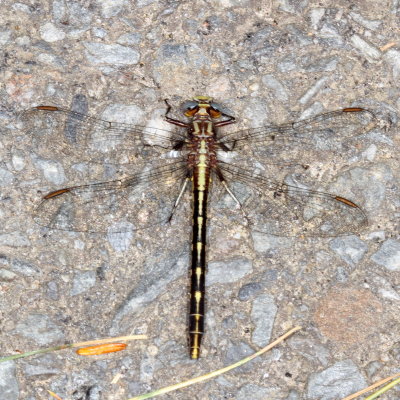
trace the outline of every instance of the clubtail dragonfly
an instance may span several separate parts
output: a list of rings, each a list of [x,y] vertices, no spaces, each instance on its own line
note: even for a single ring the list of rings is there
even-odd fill
[[[336,146],[341,146],[344,141],[370,129],[377,123],[372,111],[358,107],[346,108],[321,114],[298,122],[266,126],[222,134],[218,130],[235,122],[235,118],[225,112],[211,97],[199,96],[183,104],[184,121],[170,117],[171,108],[168,104],[165,120],[181,129],[167,130],[107,121],[91,117],[75,111],[52,106],[38,106],[23,113],[23,118],[29,129],[31,142],[38,153],[53,160],[71,154],[75,156],[69,167],[77,176],[77,182],[84,171],[93,177],[92,183],[78,184],[51,191],[43,197],[35,212],[35,220],[41,225],[54,229],[82,232],[114,232],[144,229],[170,219],[188,187],[191,183],[193,204],[192,211],[193,220],[189,317],[189,350],[192,360],[199,357],[204,328],[207,206],[214,201],[210,190],[212,180],[220,184],[220,191],[234,206],[232,212],[253,229],[275,235],[335,236],[361,230],[368,222],[361,206],[341,195],[312,189],[304,184],[290,184],[282,174],[288,167],[299,166],[299,160],[279,159],[280,155],[294,150],[295,157],[301,157],[301,148],[313,149],[319,162]],[[119,179],[104,180],[105,166],[116,166],[113,171],[122,174]],[[76,164],[77,148],[82,148],[80,164]]]

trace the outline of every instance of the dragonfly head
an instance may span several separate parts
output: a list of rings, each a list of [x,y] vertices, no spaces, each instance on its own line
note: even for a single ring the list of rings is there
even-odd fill
[[[195,96],[192,101],[187,101],[183,104],[182,108],[183,108],[184,115],[190,118],[193,118],[197,116],[202,117],[211,117],[212,119],[216,119],[221,117],[222,113],[219,108],[218,104],[214,103],[212,97],[204,96]]]

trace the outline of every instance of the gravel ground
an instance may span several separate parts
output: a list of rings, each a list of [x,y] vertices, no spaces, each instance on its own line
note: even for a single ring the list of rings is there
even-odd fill
[[[400,53],[398,39],[400,4],[397,0],[377,2],[262,0],[161,1],[145,0],[29,1],[17,2],[5,0],[0,3],[0,43],[3,55],[1,63],[0,214],[1,353],[7,355],[53,345],[132,333],[148,334],[149,340],[130,344],[127,351],[84,359],[69,350],[0,364],[0,400],[48,398],[47,389],[65,399],[126,399],[224,366],[252,353],[293,326],[301,325],[304,329],[270,353],[219,378],[162,397],[168,399],[339,399],[399,370],[400,241],[398,236],[399,184],[397,113],[399,98]],[[40,104],[50,104],[125,123],[164,127],[159,117],[166,111],[163,99],[168,98],[174,107],[197,94],[211,95],[239,119],[238,127],[245,128],[306,118],[322,112],[350,106],[368,107],[380,119],[377,127],[353,140],[341,154],[312,159],[308,173],[321,186],[334,188],[339,195],[351,197],[365,209],[371,224],[360,234],[324,239],[276,237],[227,222],[216,208],[210,221],[206,332],[200,361],[189,360],[186,345],[188,270],[190,255],[190,201],[187,196],[170,225],[128,234],[88,234],[47,230],[35,224],[31,213],[43,193],[76,183],[90,153],[82,148],[68,155],[33,139],[18,117],[21,111]],[[400,399],[400,391],[395,389],[381,399]],[[107,171],[103,181],[115,175],[115,171]],[[45,147],[45,158],[37,148]]]

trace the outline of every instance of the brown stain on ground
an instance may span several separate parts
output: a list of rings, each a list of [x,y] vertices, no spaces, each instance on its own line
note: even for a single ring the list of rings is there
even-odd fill
[[[351,344],[364,341],[367,337],[375,332],[379,331],[381,327],[383,306],[373,293],[366,289],[350,288],[334,288],[328,292],[326,296],[321,301],[314,315],[314,320],[323,335],[333,341]]]

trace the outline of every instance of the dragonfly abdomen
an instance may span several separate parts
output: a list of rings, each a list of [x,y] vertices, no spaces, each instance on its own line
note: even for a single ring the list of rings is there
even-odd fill
[[[199,160],[193,171],[193,225],[192,248],[191,281],[189,323],[189,340],[190,356],[193,360],[199,358],[201,341],[204,333],[205,284],[206,260],[206,232],[207,210],[207,202],[210,179],[210,168],[207,162],[207,157],[200,155]]]

